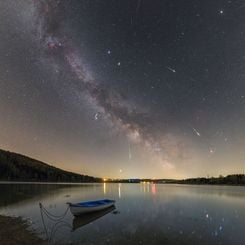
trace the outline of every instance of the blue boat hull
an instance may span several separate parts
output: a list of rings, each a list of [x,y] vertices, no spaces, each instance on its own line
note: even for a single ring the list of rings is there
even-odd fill
[[[78,216],[83,214],[88,213],[100,211],[108,208],[114,205],[116,201],[112,200],[104,199],[106,200],[101,200],[86,202],[77,203],[73,204],[74,203],[68,203],[71,212],[74,216]]]

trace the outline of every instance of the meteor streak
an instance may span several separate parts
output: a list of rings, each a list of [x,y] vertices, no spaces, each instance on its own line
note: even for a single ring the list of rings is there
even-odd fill
[[[176,73],[176,70],[170,67],[166,67],[168,70],[174,73]]]
[[[194,132],[195,134],[196,132],[196,135],[200,137],[201,135],[193,126],[192,128]]]

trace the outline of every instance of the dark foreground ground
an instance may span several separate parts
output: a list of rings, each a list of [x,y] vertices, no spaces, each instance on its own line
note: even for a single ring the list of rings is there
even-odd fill
[[[0,244],[3,245],[15,245],[19,244],[24,245],[29,245],[33,244],[38,245],[43,245],[48,243],[44,241],[37,237],[35,234],[28,230],[28,226],[27,223],[20,218],[16,218],[3,216],[0,215]]]

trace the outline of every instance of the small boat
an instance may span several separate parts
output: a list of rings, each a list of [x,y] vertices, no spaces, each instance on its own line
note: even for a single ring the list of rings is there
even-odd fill
[[[115,202],[114,200],[103,199],[105,200],[90,201],[86,202],[74,203],[66,203],[69,205],[71,213],[75,216],[78,216],[87,213],[95,212],[103,210],[112,206],[116,203]]]

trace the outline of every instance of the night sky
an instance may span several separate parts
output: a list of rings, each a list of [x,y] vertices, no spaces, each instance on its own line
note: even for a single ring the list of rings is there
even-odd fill
[[[220,174],[244,173],[245,157],[245,6],[244,0],[67,0],[20,0],[16,1],[0,0],[0,148],[24,154],[68,170],[100,177],[131,178],[181,178],[201,176],[216,176]]]

